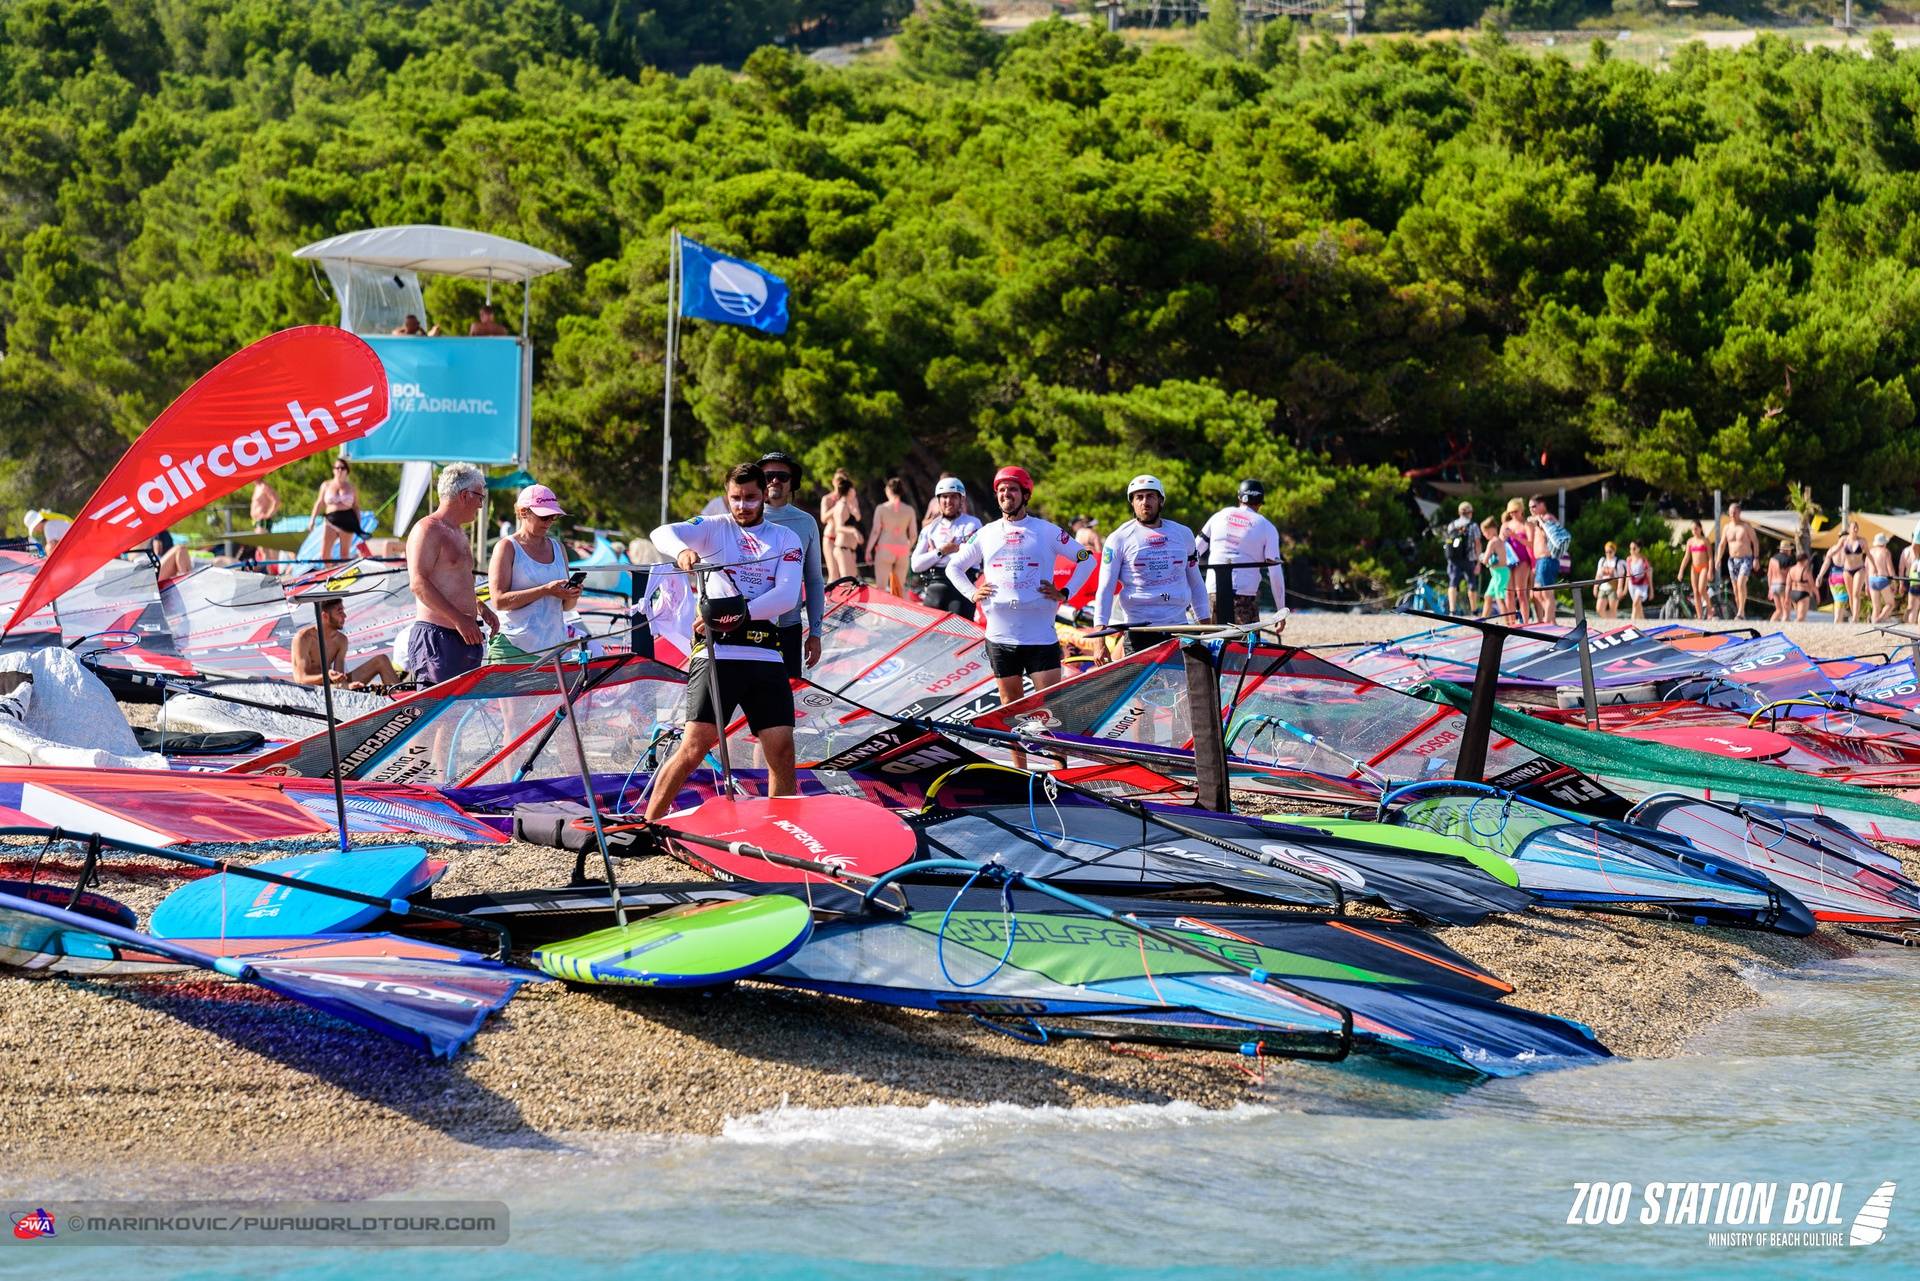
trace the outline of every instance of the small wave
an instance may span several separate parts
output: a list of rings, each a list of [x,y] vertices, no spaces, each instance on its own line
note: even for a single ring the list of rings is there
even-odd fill
[[[867,1106],[823,1109],[785,1105],[748,1116],[727,1118],[721,1133],[722,1141],[761,1146],[828,1144],[883,1147],[914,1151],[932,1151],[956,1142],[1015,1133],[1142,1130],[1195,1125],[1230,1124],[1269,1114],[1277,1109],[1245,1104],[1228,1109],[1209,1109],[1187,1102],[1077,1108],[999,1103],[971,1106],[935,1102],[920,1106]]]

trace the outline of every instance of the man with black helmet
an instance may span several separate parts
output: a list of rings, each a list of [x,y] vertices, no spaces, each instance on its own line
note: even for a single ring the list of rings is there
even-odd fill
[[[726,488],[727,514],[665,525],[652,532],[654,546],[684,572],[705,561],[706,608],[696,621],[693,653],[689,664],[684,733],[679,748],[657,774],[645,817],[656,820],[672,806],[683,783],[714,747],[736,708],[743,711],[767,761],[770,795],[795,795],[794,706],[782,656],[776,620],[799,602],[804,552],[792,531],[765,518],[764,479],[759,463],[742,463],[728,473]],[[712,696],[717,683],[719,706]]]
[[[1262,481],[1250,478],[1242,481],[1238,492],[1239,504],[1216,512],[1203,526],[1197,538],[1198,552],[1207,569],[1206,578],[1209,594],[1217,588],[1212,566],[1252,563],[1254,568],[1232,570],[1235,624],[1248,624],[1258,621],[1259,566],[1265,563],[1277,610],[1286,608],[1286,589],[1277,528],[1259,512],[1265,496],[1265,487]]]
[[[965,511],[966,493],[964,483],[956,477],[946,475],[935,487],[934,511],[923,526],[910,557],[910,569],[923,576],[922,600],[927,605],[971,620],[976,612],[972,600],[957,590],[944,572],[952,556],[982,528],[982,522]]]
[[[783,451],[769,451],[758,460],[765,482],[765,519],[788,529],[801,541],[803,555],[803,601],[778,619],[782,657],[789,677],[798,678],[820,661],[822,621],[825,607],[820,526],[814,516],[790,501],[804,476],[799,462]],[[804,643],[801,621],[803,605],[806,622]]]

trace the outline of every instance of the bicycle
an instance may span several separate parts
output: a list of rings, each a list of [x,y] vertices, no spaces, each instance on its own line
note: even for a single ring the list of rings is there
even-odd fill
[[[1432,581],[1436,571],[1422,570],[1405,582],[1405,588],[1396,601],[1395,608],[1400,611],[1416,609],[1431,613],[1448,614],[1445,593],[1434,586]]]
[[[1690,585],[1682,583],[1668,583],[1664,587],[1665,598],[1658,610],[1657,617],[1664,621],[1674,621],[1693,618],[1693,608]]]

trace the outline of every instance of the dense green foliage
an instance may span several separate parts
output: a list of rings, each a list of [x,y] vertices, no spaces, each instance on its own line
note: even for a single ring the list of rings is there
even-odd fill
[[[1043,510],[1122,516],[1124,478],[1150,468],[1170,482],[1173,516],[1196,521],[1253,473],[1276,490],[1268,509],[1320,563],[1385,577],[1414,525],[1398,472],[1439,462],[1460,441],[1489,469],[1611,467],[1690,506],[1714,486],[1756,499],[1808,480],[1821,493],[1851,479],[1857,506],[1911,502],[1920,456],[1912,419],[1920,339],[1920,57],[1803,52],[1771,38],[1739,51],[1681,50],[1671,71],[1526,57],[1498,41],[1295,45],[1263,35],[1234,51],[1151,49],[1056,21],[992,45],[943,5],[915,22],[899,68],[828,69],[772,47],[679,77],[638,63],[737,53],[726,32],[889,18],[893,3],[670,5],[548,0],[489,6],[470,0],[0,0],[0,322],[0,499],[73,505],[171,396],[233,349],[275,328],[334,315],[290,249],[340,231],[411,221],[481,227],[556,251],[574,267],[535,285],[536,469],[587,516],[644,526],[656,509],[669,228],[758,260],[792,283],[794,324],[784,339],[690,322],[676,386],[677,504],[697,508],[726,462],[777,442],[863,478],[957,470],[981,488],[993,462],[1013,457],[1035,470]],[[479,299],[473,286],[439,280],[427,292],[436,316],[464,319]]]

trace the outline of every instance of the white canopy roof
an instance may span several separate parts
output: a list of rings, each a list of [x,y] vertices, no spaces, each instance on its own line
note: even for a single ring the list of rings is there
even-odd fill
[[[567,260],[517,241],[477,231],[433,225],[412,225],[377,228],[343,234],[294,250],[294,258],[375,266],[394,270],[486,280],[522,282],[569,267]]]

